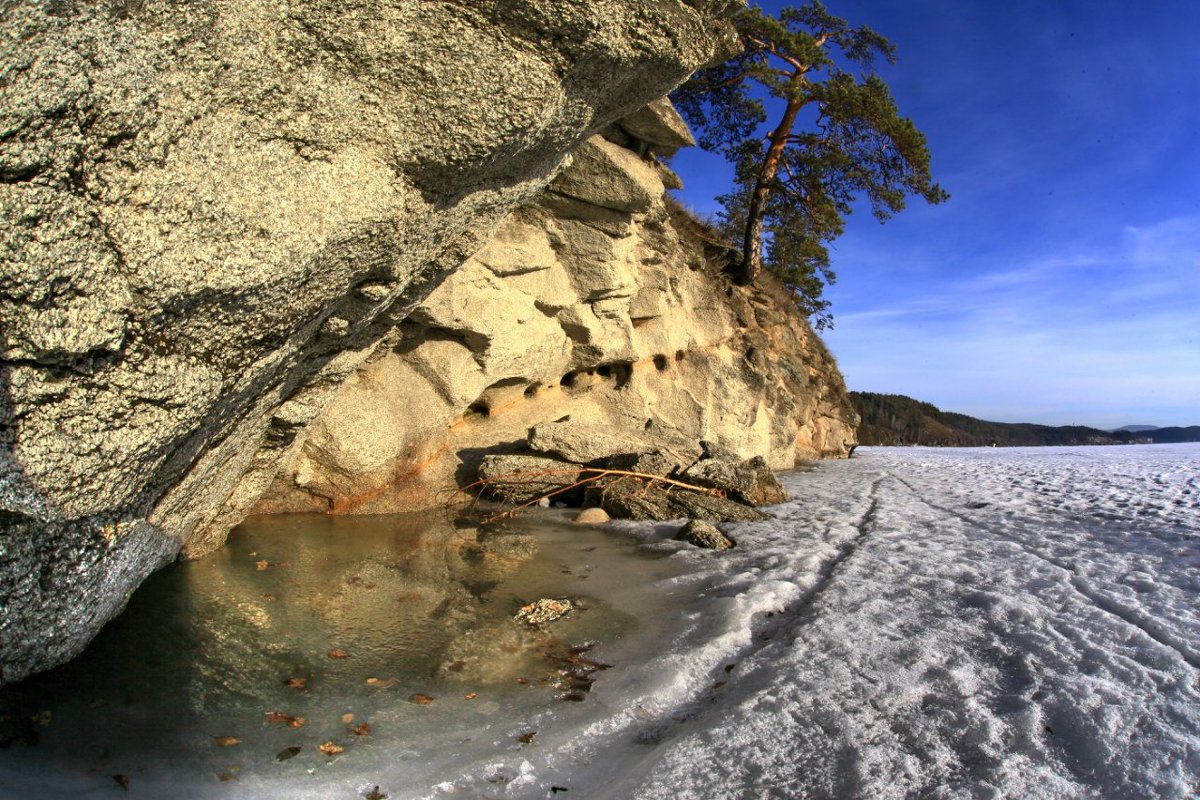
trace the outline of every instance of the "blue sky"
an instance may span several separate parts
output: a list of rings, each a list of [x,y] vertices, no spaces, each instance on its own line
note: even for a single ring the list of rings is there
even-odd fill
[[[936,208],[919,200],[883,226],[865,211],[854,214],[832,252],[838,283],[828,290],[836,327],[825,335],[852,389],[906,394],[950,410],[998,421],[1114,427],[1125,424],[1200,425],[1200,63],[1200,2],[1182,0],[1031,2],[1024,0],[831,0],[826,7],[855,24],[868,24],[897,44],[899,62],[879,67],[903,111],[930,139],[935,177],[953,196]],[[721,157],[687,149],[672,164],[688,185],[681,198],[698,211],[711,212],[730,176]]]

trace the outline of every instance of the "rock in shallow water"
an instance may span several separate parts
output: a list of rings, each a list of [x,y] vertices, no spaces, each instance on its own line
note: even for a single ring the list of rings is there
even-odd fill
[[[729,539],[714,524],[701,520],[691,520],[680,528],[675,537],[678,540],[685,541],[698,547],[720,551],[732,548],[735,544]]]
[[[522,607],[516,614],[514,618],[521,622],[525,622],[531,625],[540,625],[555,621],[565,616],[572,611],[573,605],[569,600],[561,599],[551,599],[543,598]]]
[[[601,508],[594,507],[584,509],[575,517],[574,522],[578,524],[603,524],[608,522],[612,519],[609,514]]]

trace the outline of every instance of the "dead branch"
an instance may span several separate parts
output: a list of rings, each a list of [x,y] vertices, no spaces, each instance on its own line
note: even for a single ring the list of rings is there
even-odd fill
[[[447,508],[459,494],[469,495],[473,490],[486,488],[489,484],[511,482],[516,483],[534,481],[538,478],[550,475],[575,474],[585,476],[572,483],[541,494],[526,502],[489,516],[479,524],[484,525],[513,516],[525,509],[538,504],[542,501],[610,476],[643,480],[647,489],[657,483],[665,485],[668,491],[677,488],[723,498],[727,496],[723,490],[700,486],[663,476],[627,470],[579,467],[547,470],[513,472],[478,480],[456,490],[447,501]]]

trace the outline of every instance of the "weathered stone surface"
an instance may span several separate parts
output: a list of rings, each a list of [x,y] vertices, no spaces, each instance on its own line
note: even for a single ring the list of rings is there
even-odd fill
[[[686,123],[678,112],[666,98],[661,98],[621,119],[618,124],[631,137],[651,145],[655,153],[664,156],[670,156],[680,148],[694,146],[696,142]]]
[[[681,462],[678,458],[669,456],[661,452],[652,452],[648,453],[630,453],[613,456],[604,460],[603,465],[606,469],[621,470],[664,477],[672,477],[687,462]]]
[[[638,479],[625,477],[614,477],[599,480],[588,486],[585,503],[601,506],[612,518],[640,520],[669,520],[682,518],[706,520],[711,522],[758,521],[770,518],[766,514],[732,500],[657,483],[647,483]]]
[[[601,508],[592,507],[584,509],[572,520],[577,524],[603,524],[609,522],[612,518]]]
[[[646,213],[618,212],[549,191],[508,218],[496,237],[424,303],[403,327],[404,341],[349,380],[263,498],[259,510],[306,510],[320,502],[337,513],[374,513],[434,506],[449,486],[472,479],[481,454],[525,446],[573,461],[662,475],[675,473],[705,457],[737,462],[760,455],[767,469],[793,468],[801,459],[845,455],[854,438],[855,419],[834,361],[795,309],[793,299],[766,275],[755,287],[735,287],[721,276],[711,231],[659,201]],[[744,472],[736,484],[753,503],[777,502],[782,498],[756,485]]]
[[[571,462],[596,466],[614,457],[632,452],[642,453],[660,449],[666,451],[663,458],[673,458],[678,463],[688,463],[699,455],[699,444],[680,439],[672,439],[667,445],[664,441],[667,437],[658,438],[639,431],[569,419],[560,421],[540,424],[529,430],[528,445],[535,451],[556,456]]]
[[[737,461],[721,458],[707,458],[696,462],[684,470],[682,480],[700,485],[727,491],[731,497],[754,506],[771,505],[787,501],[787,496],[778,480],[760,455],[747,460]]]
[[[603,208],[626,212],[646,212],[662,195],[662,184],[654,167],[628,150],[596,135],[575,152],[572,162],[551,184],[552,190]]]
[[[724,535],[721,530],[711,523],[703,520],[690,520],[681,527],[674,538],[701,548],[722,551],[734,547],[733,542]]]
[[[284,0],[55,3],[16,0],[0,11],[0,207],[5,233],[0,242],[0,507],[7,510],[0,578],[0,680],[13,680],[77,650],[145,575],[181,544],[193,555],[213,550],[302,445],[307,427],[357,368],[392,351],[392,328],[489,237],[508,211],[540,192],[575,146],[619,117],[663,94],[732,41],[724,2],[487,0],[465,4],[349,0],[343,3],[291,3]],[[92,548],[97,529],[147,521],[167,537],[150,558],[138,548]],[[37,565],[9,555],[22,535],[36,536]],[[540,266],[535,247],[529,264],[495,264],[498,273]],[[336,494],[313,493],[306,502],[329,509]],[[26,568],[44,576],[33,586],[23,580]],[[45,648],[50,629],[60,644]]]
[[[583,468],[577,465],[554,459],[521,454],[505,455],[484,455],[478,469],[479,480],[486,482],[481,488],[487,495],[501,501],[513,503],[526,503],[577,483],[583,474]]]

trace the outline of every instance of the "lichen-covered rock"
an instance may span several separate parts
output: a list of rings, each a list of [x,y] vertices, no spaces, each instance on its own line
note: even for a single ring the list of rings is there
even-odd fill
[[[78,651],[145,575],[181,546],[194,556],[214,549],[306,438],[305,430],[349,375],[398,344],[393,327],[489,238],[506,213],[541,190],[585,138],[672,88],[734,40],[720,0],[654,0],[650,2],[486,0],[471,3],[245,0],[46,2],[14,0],[0,10],[0,403],[0,536],[0,681],[11,681]],[[148,521],[164,539],[148,547],[96,546],[97,530]],[[332,498],[310,493],[309,505],[329,509]],[[356,467],[378,471],[381,462],[367,460]]]
[[[701,452],[700,443],[638,431],[568,419],[536,425],[529,430],[528,445],[535,451],[556,456],[575,463],[593,465],[602,463],[613,468],[624,468],[616,465],[624,463],[634,464],[637,460],[627,461],[618,458],[633,451],[642,454],[652,450],[661,452],[661,459],[652,465],[644,464],[650,469],[656,469],[668,460],[678,463],[687,463],[698,457]],[[663,438],[671,438],[669,444],[664,446]]]
[[[534,455],[516,454],[490,454],[483,457],[477,470],[481,491],[494,499],[511,503],[526,503],[559,491],[578,482],[584,473],[580,465]]]
[[[687,467],[682,474],[682,479],[700,485],[723,490],[736,499],[754,506],[771,505],[787,501],[787,495],[775,475],[760,455],[750,459],[735,461],[724,458],[710,458],[702,459]]]
[[[759,521],[770,518],[765,514],[743,504],[711,494],[692,491],[658,482],[647,482],[640,479],[615,476],[601,479],[589,485],[585,502],[603,508],[611,517],[621,519],[664,521],[683,518],[704,520],[712,522]]]
[[[686,460],[682,461],[677,457],[672,457],[661,451],[656,452],[619,454],[605,459],[603,465],[605,469],[625,471],[663,477],[672,477],[686,464]]]
[[[726,537],[719,528],[709,522],[701,520],[690,520],[679,529],[674,538],[701,548],[722,551],[734,547],[733,542]]]

